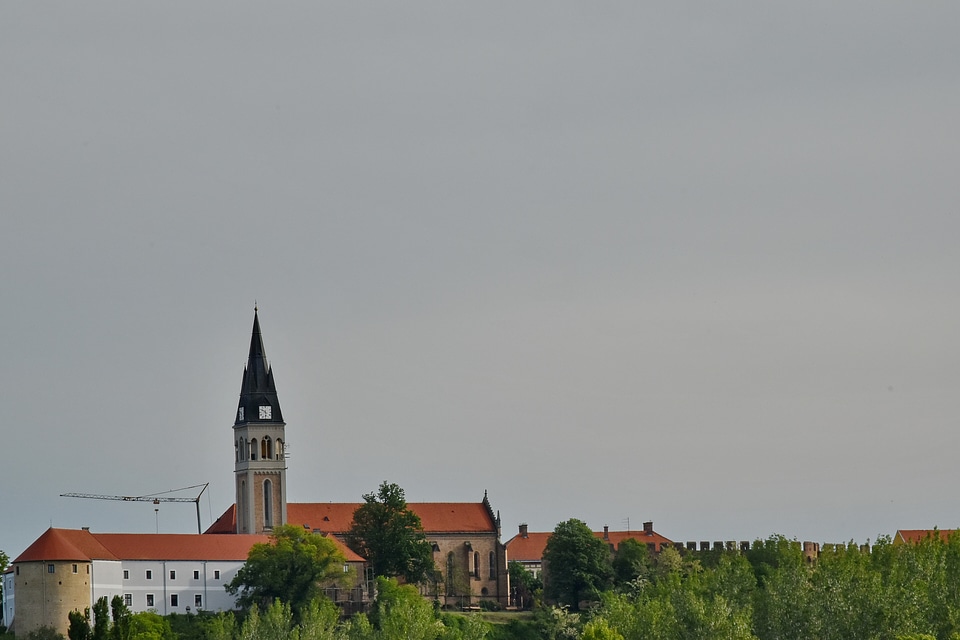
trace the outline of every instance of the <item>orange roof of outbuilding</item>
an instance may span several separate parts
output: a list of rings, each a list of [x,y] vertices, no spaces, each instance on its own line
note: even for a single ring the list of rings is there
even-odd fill
[[[541,560],[548,540],[552,535],[552,532],[530,532],[525,536],[518,534],[505,543],[508,561],[529,562],[536,562]]]
[[[918,543],[927,538],[937,537],[940,539],[945,540],[959,530],[952,530],[946,529],[942,530],[938,529],[902,530],[897,530],[894,538],[894,542],[898,541],[903,542]]]
[[[516,535],[505,543],[507,551],[507,559],[511,561],[528,562],[540,561],[552,532],[528,532],[525,536],[521,534]],[[672,545],[672,541],[655,532],[635,531],[608,531],[607,533],[601,532],[593,532],[594,536],[614,545],[615,550],[624,540],[634,539],[643,544],[654,543],[658,551],[664,546]]]

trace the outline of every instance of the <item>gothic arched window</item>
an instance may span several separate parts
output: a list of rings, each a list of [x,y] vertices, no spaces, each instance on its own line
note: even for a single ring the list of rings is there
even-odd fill
[[[268,479],[263,482],[263,498],[264,520],[264,527],[272,527],[273,522],[272,515],[272,482]]]

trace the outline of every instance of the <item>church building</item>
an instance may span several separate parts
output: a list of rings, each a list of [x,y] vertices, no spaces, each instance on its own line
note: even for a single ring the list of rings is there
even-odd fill
[[[286,503],[286,486],[285,427],[272,370],[266,358],[258,314],[256,309],[247,364],[244,370],[239,401],[233,427],[234,435],[236,501],[206,532],[212,534],[268,534],[276,524],[290,523],[342,539],[351,526],[354,512],[363,503]],[[445,604],[460,606],[474,605],[481,600],[491,600],[503,606],[507,606],[509,591],[506,551],[500,540],[501,524],[499,514],[494,512],[485,491],[482,501],[461,503],[408,503],[408,507],[420,517],[424,531],[434,551],[434,558],[441,580],[437,585],[420,585],[424,595],[435,596]]]

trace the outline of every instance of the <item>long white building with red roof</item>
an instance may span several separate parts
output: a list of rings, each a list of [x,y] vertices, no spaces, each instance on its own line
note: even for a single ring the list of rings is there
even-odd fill
[[[119,595],[133,612],[154,611],[162,614],[228,610],[234,607],[235,599],[224,589],[244,563],[252,545],[271,541],[268,535],[145,534],[95,533],[86,530],[50,528],[14,560],[4,577],[4,619],[19,635],[48,624],[65,633],[68,612],[89,607],[99,598]],[[362,576],[364,560],[333,537],[334,542],[347,560],[346,565]]]

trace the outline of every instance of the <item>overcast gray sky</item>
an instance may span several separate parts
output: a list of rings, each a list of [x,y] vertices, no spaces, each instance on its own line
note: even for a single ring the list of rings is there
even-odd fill
[[[139,495],[210,481],[201,509],[204,527],[233,501],[232,424],[256,301],[288,428],[290,501],[356,501],[385,479],[402,485],[409,501],[478,501],[487,489],[509,539],[521,521],[543,531],[570,517],[619,530],[648,520],[674,541],[751,539],[775,533],[816,541],[865,540],[903,528],[956,527],[960,404],[958,161],[960,157],[960,3],[875,1],[602,3],[8,2],[0,4],[0,207],[2,246],[0,547],[14,557],[50,525],[110,531],[195,531],[193,506],[134,504],[60,498],[66,491]]]

